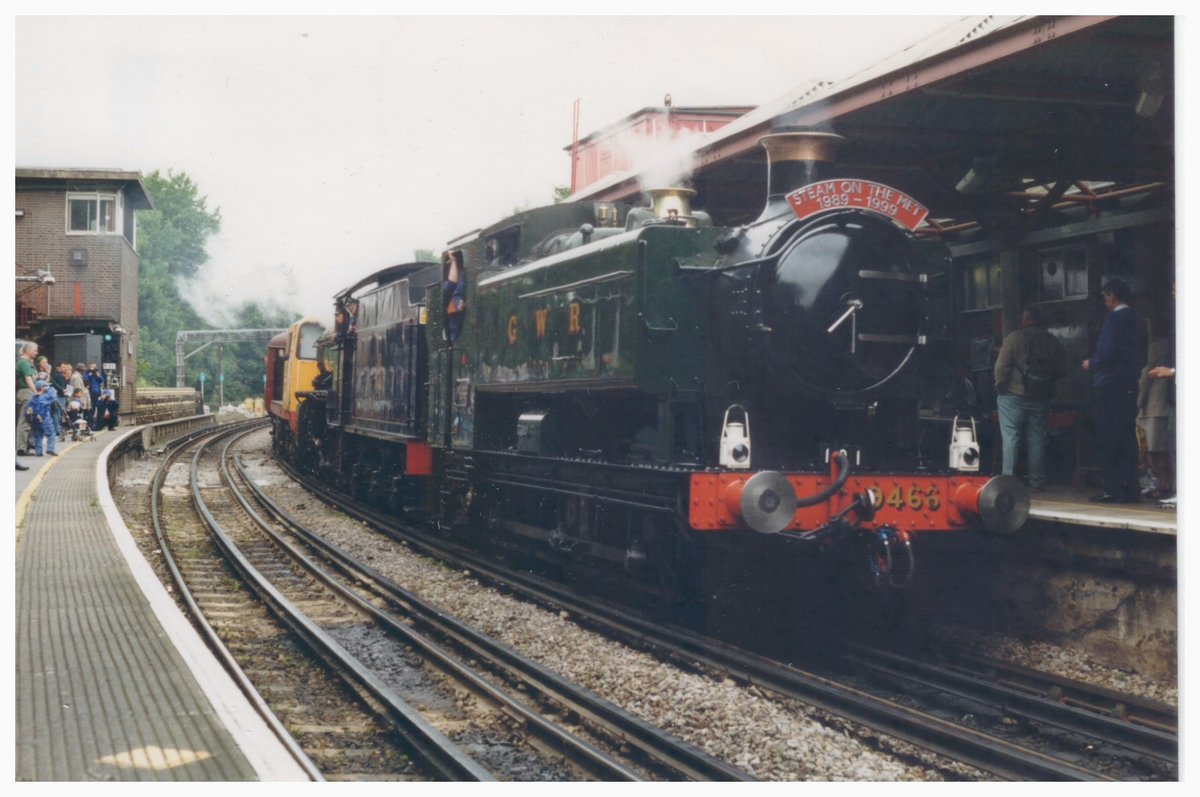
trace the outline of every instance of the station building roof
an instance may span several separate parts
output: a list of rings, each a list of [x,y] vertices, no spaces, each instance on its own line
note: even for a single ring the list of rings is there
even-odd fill
[[[15,172],[17,188],[35,186],[65,190],[95,190],[96,185],[120,185],[125,192],[127,207],[135,210],[153,210],[153,202],[145,186],[140,172],[112,169],[21,168],[17,168]]]
[[[1168,16],[1028,16],[1024,17],[968,17],[838,83],[808,82],[723,127],[696,151],[693,184],[715,213],[765,193],[765,156],[757,140],[779,126],[803,126],[837,133],[847,138],[839,161],[856,175],[884,182],[919,198],[930,207],[932,223],[951,230],[999,214],[1042,213],[1065,202],[1160,191],[1174,183],[1174,19]],[[574,199],[631,199],[641,190],[634,175],[624,174],[591,186]]]

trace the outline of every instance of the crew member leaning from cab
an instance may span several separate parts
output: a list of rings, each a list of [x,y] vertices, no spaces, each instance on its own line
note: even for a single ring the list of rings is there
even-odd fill
[[[443,299],[446,303],[447,325],[449,340],[454,343],[461,331],[465,304],[464,294],[466,285],[465,272],[462,266],[461,259],[461,251],[451,251],[446,253],[443,259],[443,264],[445,276],[442,287]]]
[[[347,299],[343,302],[338,302],[335,311],[335,333],[338,339],[356,335],[358,302],[353,299]]]

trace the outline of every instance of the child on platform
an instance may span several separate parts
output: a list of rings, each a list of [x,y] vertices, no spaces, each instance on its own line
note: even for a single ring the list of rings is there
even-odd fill
[[[57,391],[47,381],[39,380],[34,384],[40,392],[29,400],[28,410],[31,433],[34,443],[34,456],[43,456],[43,443],[49,456],[56,456],[57,425],[53,414],[59,407],[57,400]]]

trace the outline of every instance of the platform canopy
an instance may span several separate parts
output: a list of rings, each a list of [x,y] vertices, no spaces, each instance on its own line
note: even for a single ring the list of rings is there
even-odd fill
[[[765,191],[765,160],[758,138],[784,125],[806,126],[836,132],[847,139],[839,160],[853,174],[886,183],[919,198],[931,208],[930,223],[953,231],[1015,225],[1027,230],[1044,224],[1049,213],[1073,203],[1158,200],[1173,187],[1175,167],[1175,25],[1172,16],[971,17],[838,84],[807,82],[722,129],[698,152],[693,183],[702,205],[726,224],[757,211]],[[588,198],[615,199],[635,197],[639,190],[635,176],[625,175],[591,187]]]

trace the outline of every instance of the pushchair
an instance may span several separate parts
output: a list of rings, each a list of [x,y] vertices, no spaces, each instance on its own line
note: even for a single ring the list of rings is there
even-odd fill
[[[80,402],[76,400],[72,400],[68,406],[67,417],[72,441],[80,441],[92,438],[92,431]]]

